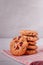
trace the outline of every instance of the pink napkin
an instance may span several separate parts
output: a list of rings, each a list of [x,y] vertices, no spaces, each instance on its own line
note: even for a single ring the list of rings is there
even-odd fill
[[[38,53],[31,55],[18,56],[13,56],[10,52],[9,50],[2,50],[2,54],[3,53],[10,58],[11,58],[17,61],[26,65],[30,65],[32,62],[37,61],[41,61],[39,60],[43,61],[43,50],[38,50]]]

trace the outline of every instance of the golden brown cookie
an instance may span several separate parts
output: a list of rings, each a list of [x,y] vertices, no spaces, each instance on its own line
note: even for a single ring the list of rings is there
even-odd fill
[[[33,37],[27,36],[26,40],[27,38],[27,42],[30,41],[37,41],[39,38],[37,36]]]
[[[25,35],[28,36],[26,35],[32,36],[30,35],[35,36],[39,34],[35,31],[31,30],[21,30],[20,33],[21,35]]]
[[[28,45],[27,49],[31,49],[34,50],[38,48],[37,45]]]
[[[27,55],[31,55],[37,53],[37,50],[26,50],[25,54]]]
[[[17,36],[17,40],[16,38],[12,40],[12,42],[10,44],[10,52],[14,55],[19,56],[23,55],[26,51],[28,44],[26,40],[24,40],[25,38],[24,37],[20,37],[19,41]]]
[[[36,45],[36,42],[34,41],[30,42],[32,41],[28,42],[28,45]]]

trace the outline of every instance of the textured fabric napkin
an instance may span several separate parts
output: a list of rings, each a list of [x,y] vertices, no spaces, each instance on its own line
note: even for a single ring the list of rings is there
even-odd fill
[[[18,56],[13,56],[10,52],[9,50],[2,50],[1,52],[10,58],[15,60],[26,65],[30,65],[32,62],[37,61],[42,61],[43,59],[43,49],[40,49],[39,48],[38,53],[31,55]]]

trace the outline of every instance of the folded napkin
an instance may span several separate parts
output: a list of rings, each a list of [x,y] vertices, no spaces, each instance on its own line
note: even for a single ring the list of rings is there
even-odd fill
[[[26,65],[30,65],[32,62],[37,61],[43,61],[43,49],[39,49],[38,52],[38,53],[32,55],[28,55],[18,56],[13,56],[10,52],[9,50],[2,50],[1,52],[10,58],[11,58],[17,61]]]

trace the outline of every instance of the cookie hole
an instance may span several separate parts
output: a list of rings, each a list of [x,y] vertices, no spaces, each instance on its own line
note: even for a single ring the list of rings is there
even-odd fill
[[[23,42],[20,42],[20,46],[22,46]]]

